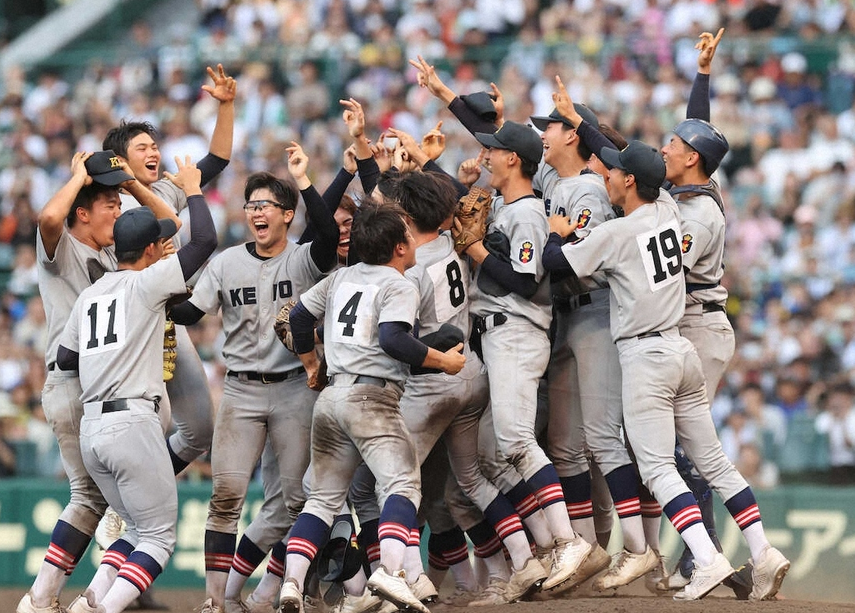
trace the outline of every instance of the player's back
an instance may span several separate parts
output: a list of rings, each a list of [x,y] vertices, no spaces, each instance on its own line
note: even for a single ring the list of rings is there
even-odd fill
[[[463,331],[464,337],[468,339],[469,315],[469,285],[470,277],[469,268],[455,252],[452,239],[449,233],[444,233],[435,239],[418,247],[416,254],[417,264],[406,272],[405,276],[414,282],[420,294],[419,319],[419,337],[438,331],[443,324],[449,323]]]
[[[681,197],[678,205],[681,217],[683,261],[686,272],[687,292],[686,304],[709,303],[723,303],[727,298],[727,290],[719,284],[724,273],[725,219],[724,214],[718,204],[711,196],[704,194],[698,194],[688,197]]]

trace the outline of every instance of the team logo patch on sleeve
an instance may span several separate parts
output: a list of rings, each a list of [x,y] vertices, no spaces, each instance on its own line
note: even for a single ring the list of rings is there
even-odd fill
[[[690,234],[684,234],[682,238],[682,243],[681,250],[683,254],[687,253],[691,249],[693,242],[693,236]]]
[[[591,218],[592,213],[590,209],[587,208],[582,210],[578,217],[577,224],[577,229],[581,229],[585,228],[588,224]]]
[[[523,263],[527,263],[531,261],[533,256],[533,245],[531,241],[524,241],[520,249],[519,254],[519,261]]]

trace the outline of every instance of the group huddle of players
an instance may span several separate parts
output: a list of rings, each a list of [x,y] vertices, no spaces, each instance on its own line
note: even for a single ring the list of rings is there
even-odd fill
[[[68,608],[71,613],[118,613],[148,589],[173,554],[177,516],[176,474],[210,447],[213,488],[205,534],[206,597],[201,613],[302,613],[305,607],[331,606],[341,613],[427,609],[447,569],[454,575],[455,591],[443,601],[454,606],[497,605],[543,594],[560,597],[591,578],[593,591],[612,590],[643,577],[652,592],[673,592],[675,600],[697,600],[725,581],[743,598],[774,599],[790,563],[768,543],[752,490],[721,451],[708,405],[735,347],[722,279],[725,219],[715,171],[728,149],[727,140],[709,121],[709,70],[723,31],[700,36],[698,67],[685,119],[662,150],[624,138],[582,104],[574,103],[557,77],[553,113],[530,119],[536,128],[503,119],[504,101],[499,89],[458,97],[423,59],[411,60],[420,81],[470,131],[482,151],[449,176],[436,162],[445,147],[439,125],[419,142],[403,131],[388,130],[398,143],[392,152],[367,138],[362,106],[354,99],[340,101],[352,144],[344,154],[344,166],[322,195],[307,176],[309,160],[296,142],[287,148],[290,181],[260,171],[246,179],[244,208],[251,241],[224,250],[202,266],[217,244],[201,188],[229,163],[236,83],[219,68],[205,88],[221,104],[209,155],[161,179],[155,133],[148,124],[124,123],[107,135],[103,152],[75,154],[72,179],[46,204],[38,226],[39,281],[50,325],[44,409],[57,435],[71,486],[71,500],[58,521],[42,568],[16,613],[60,613],[59,594],[110,505],[127,529],[104,544],[104,558],[88,587]],[[221,405],[213,412],[200,362],[184,327],[217,312],[223,317],[225,375]],[[721,553],[712,522],[711,488],[719,494],[747,540],[752,562],[738,574]],[[248,486],[260,458],[265,502],[238,542],[238,523]],[[659,553],[659,528],[663,511],[686,543],[684,554],[670,573]],[[297,242],[287,236],[300,196],[306,204],[308,227]],[[613,511],[620,521],[624,544],[614,559],[607,552]],[[246,581],[272,550],[266,574],[248,597],[241,593]],[[182,246],[171,242],[186,208],[191,240]],[[319,579],[339,585],[335,602],[319,603]],[[358,207],[345,192],[358,173],[365,197]],[[430,526],[428,569],[421,564],[420,528]],[[471,566],[467,538],[479,563]]]

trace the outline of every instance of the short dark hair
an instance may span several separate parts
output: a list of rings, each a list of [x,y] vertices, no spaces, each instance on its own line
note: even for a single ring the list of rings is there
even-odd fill
[[[293,210],[297,207],[298,195],[296,187],[292,182],[282,180],[268,172],[257,172],[249,176],[246,181],[244,193],[245,200],[249,200],[253,192],[258,189],[268,189],[274,196],[275,200],[279,203],[280,207],[286,210]]]
[[[380,204],[371,200],[363,200],[359,210],[359,215],[354,218],[351,234],[352,247],[364,263],[368,264],[379,265],[385,264],[392,260],[396,246],[407,241],[407,236],[408,229],[405,220],[406,212],[395,204]]]
[[[116,251],[117,264],[131,264],[137,262],[143,255],[147,246],[143,248],[120,252]]]
[[[579,138],[577,142],[577,153],[584,161],[588,161],[592,155],[592,151],[583,139]],[[565,131],[575,130],[576,128],[564,122],[559,122],[562,126],[562,130]]]
[[[636,185],[638,197],[643,200],[650,202],[654,201],[658,199],[660,194],[660,188],[641,184],[636,181]]]
[[[119,189],[115,186],[108,186],[94,182],[89,185],[83,187],[78,193],[73,202],[70,210],[67,216],[66,221],[69,228],[73,227],[77,220],[77,209],[81,208],[91,210],[93,204],[102,194],[113,193],[117,193]]]
[[[347,212],[352,215],[356,215],[358,208],[355,202],[351,196],[344,194],[341,199],[338,205],[337,209],[341,209]]]
[[[530,160],[525,159],[518,155],[521,163],[520,168],[523,176],[529,179],[533,179],[537,172],[539,167],[539,162],[534,162]]]
[[[158,131],[150,122],[130,122],[123,120],[119,126],[112,128],[107,134],[103,141],[102,146],[102,150],[111,150],[123,157],[127,158],[129,144],[132,139],[138,135],[144,133],[150,135],[156,142],[158,135]]]
[[[606,124],[601,123],[599,126],[599,132],[615,145],[618,150],[622,150],[627,147],[628,143],[626,139],[616,130],[612,127]]]
[[[399,181],[397,191],[398,201],[401,207],[413,221],[417,229],[422,232],[429,232],[436,231],[455,210],[457,203],[457,191],[449,176],[440,173],[416,171],[404,174]]]
[[[402,175],[397,169],[392,168],[381,173],[377,181],[376,187],[386,202],[397,202],[398,198],[397,192],[399,181]]]

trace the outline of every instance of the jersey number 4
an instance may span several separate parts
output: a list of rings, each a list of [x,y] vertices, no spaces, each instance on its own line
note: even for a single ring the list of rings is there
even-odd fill
[[[342,343],[363,346],[370,346],[377,325],[376,320],[377,316],[374,312],[374,301],[378,287],[368,284],[359,284],[344,282],[335,292],[330,311],[334,317],[334,324],[331,331],[333,340]]]
[[[640,235],[637,238],[645,269],[648,274],[648,282],[652,291],[656,291],[667,285],[678,280],[679,276],[682,272],[682,250],[676,226],[661,227],[651,232]]]
[[[345,324],[341,332],[343,336],[350,337],[354,337],[354,326],[357,321],[357,311],[360,299],[362,298],[363,292],[356,292],[347,302],[338,314],[338,322]]]

